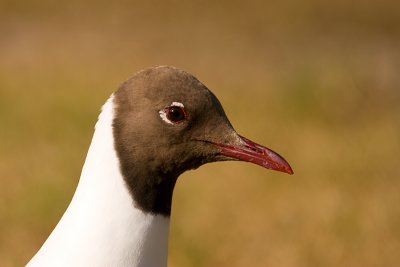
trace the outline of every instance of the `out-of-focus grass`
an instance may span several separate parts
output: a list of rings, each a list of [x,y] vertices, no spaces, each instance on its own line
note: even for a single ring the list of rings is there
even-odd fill
[[[160,64],[172,64],[192,72],[207,84],[221,100],[232,123],[241,134],[267,145],[283,154],[293,166],[296,175],[290,176],[266,171],[259,167],[237,162],[213,164],[185,174],[179,179],[174,196],[169,259],[170,266],[397,266],[400,261],[400,172],[398,168],[400,145],[400,75],[400,29],[399,4],[389,1],[316,1],[299,2],[288,0],[276,2],[250,1],[243,3],[228,1],[149,1],[145,3],[133,1],[98,2],[3,1],[0,8],[0,266],[19,266],[27,262],[48,235],[69,203],[78,180],[99,108],[116,86],[133,72],[145,67]]]

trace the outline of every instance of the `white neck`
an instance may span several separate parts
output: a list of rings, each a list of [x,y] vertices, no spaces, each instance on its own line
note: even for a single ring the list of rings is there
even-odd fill
[[[28,266],[140,266],[167,266],[169,219],[159,215],[147,214],[136,208],[119,169],[119,163],[114,146],[112,127],[112,122],[114,115],[112,96],[104,106],[97,122],[95,131],[75,194],[68,208],[60,221],[42,247],[28,264]]]

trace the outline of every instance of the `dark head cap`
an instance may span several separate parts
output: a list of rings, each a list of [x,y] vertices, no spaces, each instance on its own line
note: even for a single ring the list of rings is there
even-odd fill
[[[173,189],[178,176],[186,170],[197,168],[205,163],[224,160],[241,160],[253,162],[271,169],[292,173],[289,165],[277,154],[238,135],[234,130],[226,116],[220,103],[213,93],[192,75],[179,69],[167,66],[162,66],[141,71],[122,84],[114,94],[115,116],[113,125],[116,149],[120,162],[121,170],[134,199],[136,205],[144,211],[168,216],[170,213]]]

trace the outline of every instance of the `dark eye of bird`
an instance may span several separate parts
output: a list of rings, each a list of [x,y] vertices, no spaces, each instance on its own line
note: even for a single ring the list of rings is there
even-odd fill
[[[172,122],[177,123],[181,122],[186,119],[186,114],[183,108],[178,106],[171,106],[166,109],[166,117]]]

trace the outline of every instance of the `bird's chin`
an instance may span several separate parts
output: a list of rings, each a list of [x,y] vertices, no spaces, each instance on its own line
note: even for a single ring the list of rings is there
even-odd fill
[[[248,162],[256,164],[261,166],[265,168],[290,174],[294,173],[291,167],[287,161],[281,156],[277,153],[270,149],[254,142],[244,137],[240,136],[239,142],[235,142],[235,144],[227,143],[223,143],[209,142],[217,147],[221,156],[222,156],[220,160],[236,160]]]

